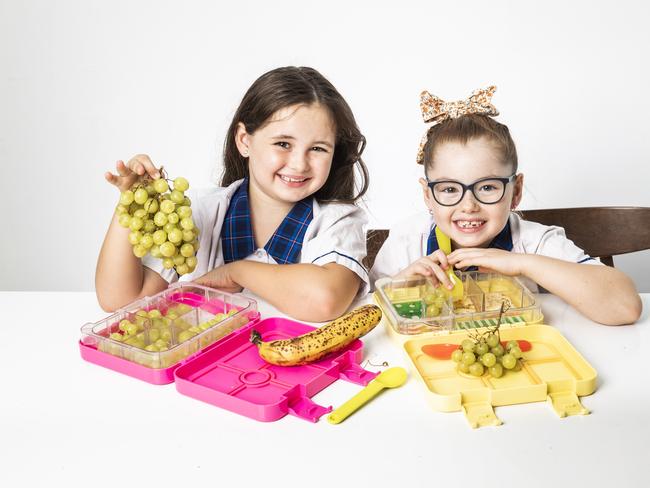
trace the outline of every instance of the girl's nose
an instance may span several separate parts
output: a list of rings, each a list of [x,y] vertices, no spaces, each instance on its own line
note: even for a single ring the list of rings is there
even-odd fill
[[[459,205],[461,210],[465,212],[475,212],[481,209],[480,208],[479,203],[472,192],[468,190],[463,197]]]
[[[309,160],[308,156],[309,152],[299,151],[301,150],[296,150],[291,152],[288,162],[288,167],[292,170],[302,173],[306,172],[309,167]]]

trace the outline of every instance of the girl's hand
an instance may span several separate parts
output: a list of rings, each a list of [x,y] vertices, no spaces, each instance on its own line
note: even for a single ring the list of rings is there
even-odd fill
[[[480,271],[494,271],[509,276],[523,275],[525,255],[497,249],[487,248],[464,248],[455,250],[447,256],[449,264],[457,268],[463,269],[469,266],[478,266]]]
[[[149,156],[141,154],[134,157],[126,164],[121,160],[117,161],[116,166],[116,175],[106,171],[105,176],[107,181],[115,186],[122,192],[127,191],[146,174],[153,179],[157,179],[161,176],[159,171],[154,165]]]
[[[242,286],[235,282],[232,276],[232,271],[237,262],[233,262],[221,266],[212,270],[200,277],[194,280],[193,281],[199,284],[231,293],[236,293],[242,291]]]
[[[431,278],[435,287],[439,283],[451,290],[454,287],[448,276],[446,271],[450,264],[446,255],[440,250],[436,250],[435,252],[416,261],[411,264],[406,268],[398,273],[394,278],[399,279],[405,278],[416,275],[419,275]]]

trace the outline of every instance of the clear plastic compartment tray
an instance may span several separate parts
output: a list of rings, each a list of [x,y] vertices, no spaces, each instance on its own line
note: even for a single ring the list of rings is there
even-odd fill
[[[453,302],[450,294],[440,287],[436,287],[429,278],[419,277],[397,280],[386,278],[376,281],[375,298],[384,311],[386,319],[395,333],[403,335],[413,335],[437,331],[484,327],[496,324],[503,301],[508,307],[501,322],[514,324],[519,323],[541,323],[543,319],[540,307],[532,293],[516,278],[493,273],[469,272],[456,272],[464,284],[464,295],[462,300]]]
[[[84,359],[153,383],[168,383],[173,381],[173,371],[178,364],[259,317],[255,301],[239,296],[194,284],[175,283],[166,290],[151,297],[145,297],[132,303],[100,321],[86,324],[81,328],[80,348]]]

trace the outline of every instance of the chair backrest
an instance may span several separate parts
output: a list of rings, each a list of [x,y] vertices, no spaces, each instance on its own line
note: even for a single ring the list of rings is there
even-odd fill
[[[548,225],[555,225],[563,227],[568,238],[592,257],[599,257],[602,262],[610,266],[614,266],[612,256],[633,252],[650,249],[650,207],[583,207],[581,208],[568,208],[529,210],[519,212],[524,219]]]
[[[366,234],[367,250],[367,255],[362,262],[369,271],[372,266],[379,250],[388,236],[390,230],[386,229],[369,229]]]
[[[555,225],[563,227],[569,239],[591,256],[600,258],[603,263],[614,267],[612,256],[650,249],[650,207],[584,207],[582,208],[568,208],[529,210],[518,212],[524,219],[548,225]],[[383,244],[389,233],[388,229],[369,229],[367,233],[367,255],[363,263],[369,270],[374,262],[377,253]]]

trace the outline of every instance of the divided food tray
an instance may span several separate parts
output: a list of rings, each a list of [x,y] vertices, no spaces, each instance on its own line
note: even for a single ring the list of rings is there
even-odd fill
[[[251,328],[257,330],[265,341],[286,339],[310,332],[314,327],[282,318],[270,318],[259,321],[181,367],[176,372],[176,386],[179,392],[206,402],[259,420],[268,421],[276,420],[288,413],[313,421],[332,410],[315,404],[309,398],[340,378],[365,386],[377,375],[358,366],[362,358],[362,342],[356,339],[342,354],[336,354],[311,364],[291,367],[277,366],[267,363],[259,356],[257,346],[249,341]]]
[[[255,345],[250,342],[251,329],[257,330],[265,341],[294,337],[311,331],[315,327],[283,318],[269,318],[261,320],[254,300],[190,283],[176,283],[162,293],[141,299],[100,321],[83,325],[79,351],[85,360],[154,384],[176,383],[177,390],[183,394],[260,421],[274,421],[288,414],[314,422],[333,409],[315,404],[310,398],[339,378],[365,386],[378,374],[359,367],[363,354],[363,343],[358,339],[344,349],[312,364],[288,367],[274,366],[261,359]],[[169,330],[167,349],[149,351],[144,349],[162,336],[154,329]],[[131,334],[119,328],[124,319],[135,325],[123,325]],[[111,334],[121,334],[121,338],[111,338]],[[124,337],[133,340],[126,344]],[[194,335],[182,334],[188,330]]]
[[[473,427],[488,425],[500,425],[500,421],[494,414],[493,407],[513,404],[543,401],[548,401],[560,417],[590,413],[581,404],[578,397],[588,395],[595,391],[597,374],[593,368],[555,328],[545,325],[501,327],[500,334],[502,341],[525,340],[531,343],[531,349],[523,353],[522,370],[517,372],[507,370],[501,378],[495,378],[487,374],[477,377],[457,371],[455,362],[450,359],[435,358],[423,352],[422,347],[433,344],[459,344],[468,337],[468,331],[461,331],[446,335],[431,335],[406,341],[404,348],[413,367],[426,389],[429,402],[435,410],[449,412],[462,410]]]
[[[462,300],[454,302],[448,292],[439,286],[435,286],[430,278],[420,277],[397,280],[386,278],[376,281],[375,299],[382,308],[386,318],[395,333],[404,337],[435,331],[476,328],[496,324],[503,301],[507,308],[502,321],[509,323],[542,323],[543,316],[534,295],[515,277],[510,277],[492,273],[470,272],[455,272],[463,282],[464,294]]]

